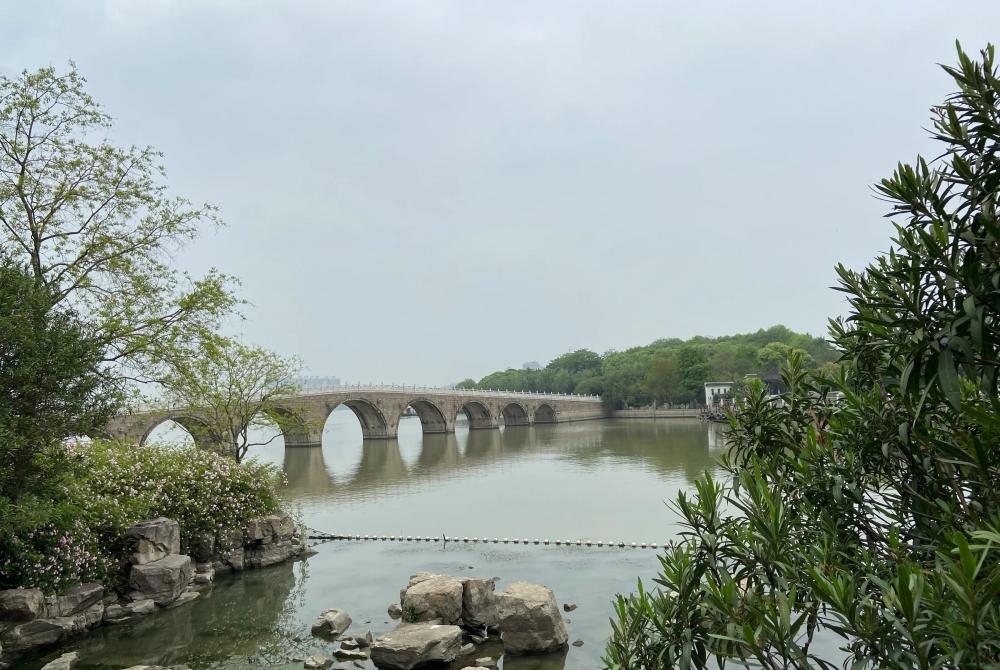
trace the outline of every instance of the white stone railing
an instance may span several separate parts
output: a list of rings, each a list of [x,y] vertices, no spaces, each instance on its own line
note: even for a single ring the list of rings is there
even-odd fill
[[[593,402],[601,400],[600,396],[592,395],[563,394],[540,392],[489,390],[421,386],[417,385],[377,384],[362,384],[361,383],[306,389],[289,397],[297,397],[323,395],[333,393],[415,393],[427,395],[455,395],[497,398],[515,397],[529,399],[544,399],[566,401],[580,401]]]

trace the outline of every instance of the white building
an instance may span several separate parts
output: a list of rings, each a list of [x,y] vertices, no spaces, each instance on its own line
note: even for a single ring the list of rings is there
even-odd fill
[[[712,407],[726,404],[724,401],[731,398],[731,391],[736,384],[733,382],[705,382],[704,386],[705,394],[705,406]]]

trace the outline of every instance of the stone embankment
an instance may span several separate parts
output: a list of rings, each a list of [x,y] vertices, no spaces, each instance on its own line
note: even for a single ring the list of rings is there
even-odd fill
[[[389,616],[405,619],[394,630],[373,639],[369,630],[363,637],[345,638],[333,655],[339,660],[370,659],[376,667],[391,670],[406,670],[461,661],[467,667],[497,667],[497,660],[477,653],[477,648],[498,634],[505,655],[540,654],[556,652],[567,649],[568,633],[553,592],[544,586],[522,582],[511,583],[504,591],[495,592],[496,579],[458,577],[428,573],[419,573],[412,576],[400,595],[400,603],[389,605]],[[323,612],[313,625],[314,634],[324,637],[337,637],[349,628],[352,619],[342,610],[332,609]],[[306,669],[331,667],[334,660],[321,656],[311,656],[303,661]]]
[[[180,606],[199,597],[199,592],[210,587],[217,574],[273,565],[304,554],[305,546],[291,518],[284,514],[276,514],[252,520],[242,527],[221,533],[191,538],[187,554],[181,554],[180,530],[176,521],[160,518],[142,522],[128,529],[125,538],[131,551],[126,574],[121,575],[126,586],[121,594],[96,583],[77,585],[61,594],[47,595],[38,589],[16,589],[0,591],[0,670],[10,667],[14,660],[25,653],[56,644],[85,633],[101,624],[117,624],[167,608]]]

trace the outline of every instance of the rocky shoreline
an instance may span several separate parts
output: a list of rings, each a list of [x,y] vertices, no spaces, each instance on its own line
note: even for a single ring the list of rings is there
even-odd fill
[[[491,639],[499,637],[505,655],[549,654],[565,650],[568,645],[568,632],[552,590],[542,585],[516,581],[499,593],[495,589],[497,578],[484,579],[425,573],[413,574],[400,595],[399,604],[394,603],[387,608],[390,617],[403,620],[394,630],[374,638],[370,630],[359,636],[339,637],[351,626],[352,620],[346,612],[336,608],[323,611],[312,625],[312,634],[329,639],[339,639],[341,645],[332,652],[334,659],[317,654],[301,660],[306,670],[329,668],[337,661],[370,661],[378,668],[389,670],[410,670],[459,662],[470,668],[496,668],[499,660],[477,651]],[[563,605],[566,612],[575,609],[575,605]]]
[[[287,514],[279,513],[251,520],[239,528],[193,537],[188,543],[188,554],[181,554],[180,528],[176,521],[160,518],[139,523],[126,530],[125,539],[131,553],[120,593],[97,583],[77,585],[60,594],[46,594],[38,589],[15,589],[0,591],[0,670],[11,668],[16,660],[24,654],[52,646],[86,633],[101,625],[113,625],[182,605],[198,598],[201,591],[209,588],[218,574],[270,566],[305,555],[306,546],[292,519]],[[71,664],[68,659],[63,665],[51,665],[53,670]]]

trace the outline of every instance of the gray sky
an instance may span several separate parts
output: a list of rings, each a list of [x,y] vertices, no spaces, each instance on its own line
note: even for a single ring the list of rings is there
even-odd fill
[[[819,335],[845,305],[833,290],[835,262],[858,267],[887,246],[890,229],[869,187],[902,160],[935,150],[927,136],[928,108],[952,89],[937,62],[953,62],[956,37],[971,51],[1000,38],[1000,2],[624,2],[538,1],[368,2],[1,1],[7,29],[0,45],[0,68],[5,74],[75,60],[95,96],[116,119],[115,140],[151,145],[165,152],[170,184],[177,194],[218,204],[229,227],[202,237],[180,261],[195,272],[213,265],[243,278],[242,294],[253,303],[242,328],[248,339],[304,359],[310,372],[350,380],[440,384],[584,347],[600,351],[643,344],[659,337],[730,334],[781,323]]]

